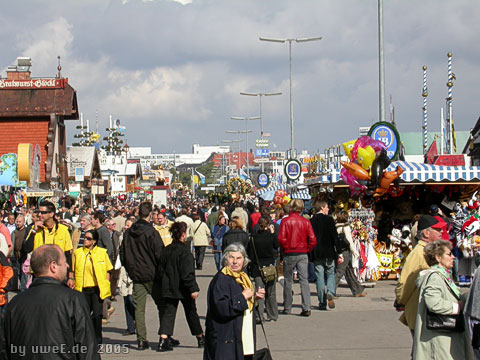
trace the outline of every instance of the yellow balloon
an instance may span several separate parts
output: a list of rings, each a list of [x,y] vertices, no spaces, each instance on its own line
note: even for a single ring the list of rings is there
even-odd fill
[[[375,159],[375,150],[370,146],[365,147],[367,148],[363,148],[359,147],[358,149],[357,156],[357,160],[360,165],[366,170],[370,169],[372,164]]]
[[[356,139],[348,142],[343,143],[342,145],[346,155],[347,155],[350,160],[351,158],[351,152],[353,148],[356,141],[357,141]]]

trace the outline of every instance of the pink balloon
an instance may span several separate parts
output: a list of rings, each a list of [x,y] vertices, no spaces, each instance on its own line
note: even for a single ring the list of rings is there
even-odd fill
[[[381,150],[386,148],[385,144],[383,142],[376,140],[373,139],[368,136],[363,136],[358,138],[353,147],[351,153],[352,157],[351,158],[352,161],[355,161],[357,157],[358,147],[365,148],[370,145],[375,151],[377,155]]]
[[[349,173],[346,168],[342,168],[340,172],[340,175],[342,179],[345,183],[349,185],[351,192],[352,195],[356,195],[362,193],[366,188],[367,187],[361,184],[360,184],[357,178]]]

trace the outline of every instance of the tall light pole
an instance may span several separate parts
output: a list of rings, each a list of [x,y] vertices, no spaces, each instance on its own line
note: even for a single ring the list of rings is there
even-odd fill
[[[232,120],[244,120],[246,125],[245,131],[246,139],[246,154],[247,160],[246,158],[247,173],[248,177],[250,177],[249,168],[249,160],[248,141],[248,133],[253,131],[249,130],[248,129],[248,121],[251,120],[259,120],[262,118],[258,116],[256,117],[231,117]]]
[[[227,130],[226,133],[233,134],[237,134],[239,138],[238,138],[237,142],[239,142],[244,141],[240,139],[240,134],[246,133],[245,131],[235,130]],[[237,163],[238,163],[238,170],[240,170],[240,156],[241,148],[240,150],[240,145],[239,143]]]
[[[322,37],[302,38],[293,38],[286,39],[268,38],[260,37],[259,40],[264,41],[282,43],[289,42],[289,59],[290,81],[290,134],[291,138],[290,151],[290,157],[293,157],[294,149],[294,134],[293,113],[293,102],[292,79],[292,42],[294,41],[298,43],[313,41],[317,41],[322,39]]]
[[[385,81],[384,58],[384,51],[383,28],[383,0],[378,0],[378,32],[379,64],[379,121],[385,122]]]
[[[261,124],[261,138],[263,141],[264,135],[263,123],[262,108],[262,96],[273,96],[282,95],[282,93],[280,92],[270,93],[260,92],[254,93],[244,92],[240,92],[241,95],[252,96],[258,96],[259,98],[259,112]],[[264,172],[264,164],[262,161],[261,166],[261,171]]]

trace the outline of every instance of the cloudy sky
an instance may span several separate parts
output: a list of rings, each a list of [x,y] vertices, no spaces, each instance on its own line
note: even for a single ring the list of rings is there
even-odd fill
[[[259,98],[240,96],[240,92],[283,92],[282,96],[262,98],[264,130],[272,134],[271,143],[281,150],[290,147],[288,44],[261,42],[258,37],[290,38],[323,37],[321,41],[293,44],[293,89],[295,140],[296,148],[313,151],[356,138],[359,126],[368,126],[378,120],[378,57],[377,0],[371,0],[115,0],[5,0],[0,15],[1,73],[20,56],[29,56],[33,59],[32,77],[56,75],[57,55],[61,56],[63,74],[77,91],[80,110],[95,128],[96,118],[103,136],[110,114],[126,126],[129,146],[151,146],[154,152],[190,152],[192,143],[212,145],[237,138],[225,130],[245,130],[245,122],[229,120],[231,116],[251,117],[259,114]],[[478,100],[480,92],[480,5],[478,1],[414,0],[390,0],[384,2],[384,22],[387,113],[389,95],[393,98],[399,131],[420,131],[423,119],[422,104],[423,64],[428,66],[429,97],[428,102],[430,130],[438,131],[440,110],[447,93],[447,52],[453,51],[453,70],[457,79],[453,89],[456,130],[470,130],[480,115]],[[250,145],[260,136],[260,121],[250,121]],[[67,129],[71,143],[76,122],[72,120]]]

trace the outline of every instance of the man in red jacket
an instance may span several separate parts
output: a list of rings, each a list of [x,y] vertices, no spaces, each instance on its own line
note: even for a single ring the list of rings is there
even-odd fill
[[[302,311],[300,315],[307,317],[311,315],[311,310],[310,291],[308,281],[308,253],[312,251],[316,244],[316,238],[310,222],[299,214],[304,210],[304,205],[302,200],[293,200],[291,203],[291,210],[289,216],[282,220],[278,236],[278,240],[281,250],[284,255],[284,277],[285,277],[283,297],[284,301],[284,309],[282,313],[286,315],[291,313],[293,299],[292,295],[293,277],[293,272],[296,267],[301,288],[302,302]]]

